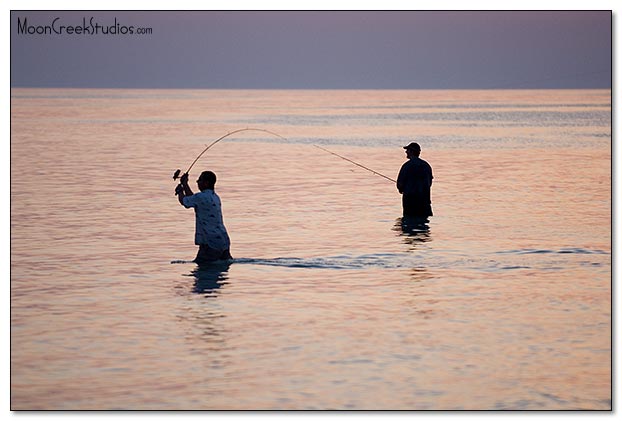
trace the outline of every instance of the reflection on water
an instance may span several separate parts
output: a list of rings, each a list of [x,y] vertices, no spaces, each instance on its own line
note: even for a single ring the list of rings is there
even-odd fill
[[[401,217],[396,219],[396,222],[394,226],[394,231],[400,232],[399,236],[402,236],[405,243],[411,246],[409,250],[414,250],[419,244],[428,242],[432,240],[430,232],[429,221],[429,217]]]
[[[427,280],[435,279],[435,275],[426,268],[422,267],[414,267],[410,269],[410,277],[413,281],[418,282],[423,282]]]
[[[224,261],[222,262],[217,262],[206,265],[198,265],[188,276],[193,276],[195,281],[193,287],[192,292],[199,294],[203,294],[208,297],[212,296],[213,297],[217,296],[220,288],[224,285],[228,284],[228,270],[231,265],[231,261]]]
[[[11,109],[11,172],[30,175],[11,178],[11,405],[14,410],[349,409],[515,409],[550,410],[611,409],[611,144],[610,91],[233,91],[13,90]],[[222,141],[197,163],[197,168],[214,170],[236,259],[230,265],[199,267],[185,259],[195,256],[194,219],[174,199],[170,170],[191,162],[210,140],[251,123],[289,138],[287,143],[249,133]],[[428,222],[402,219],[400,198],[394,185],[312,147],[316,142],[384,174],[395,174],[403,162],[403,143],[415,133],[425,145],[426,156],[438,173],[434,183],[435,216]],[[70,175],[97,172],[88,187]],[[517,111],[538,110],[516,125]],[[127,173],[142,174],[138,189]]]

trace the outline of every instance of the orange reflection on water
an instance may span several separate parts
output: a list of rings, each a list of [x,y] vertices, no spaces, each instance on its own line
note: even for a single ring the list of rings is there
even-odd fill
[[[610,108],[607,91],[151,91],[13,90],[11,156],[11,187],[12,407],[16,409],[603,409],[611,408],[611,150],[602,125],[576,120]],[[236,262],[216,271],[197,271],[193,264],[170,265],[170,261],[194,257],[194,214],[180,207],[173,194],[172,172],[189,164],[210,141],[246,125],[269,129],[290,139],[288,143],[256,133],[225,140],[210,150],[194,169],[213,169]],[[316,143],[393,178],[404,160],[402,145],[417,139],[435,174],[432,196],[434,214],[424,230],[402,228],[400,196],[392,183],[311,146]]]

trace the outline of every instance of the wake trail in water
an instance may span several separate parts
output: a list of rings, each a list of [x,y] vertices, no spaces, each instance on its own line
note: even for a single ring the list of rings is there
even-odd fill
[[[325,257],[316,257],[236,258],[229,260],[210,263],[201,267],[218,267],[234,265],[250,265],[305,269],[344,270],[397,269],[407,269],[420,268],[446,270],[466,269],[487,272],[495,272],[511,270],[532,269],[561,270],[573,264],[583,266],[590,265],[595,267],[604,265],[602,260],[610,255],[607,251],[587,249],[576,247],[568,247],[555,250],[543,249],[528,249],[506,250],[474,255],[448,250],[443,251],[423,250],[417,252],[395,253],[379,253],[359,255],[341,255]],[[197,264],[190,260],[172,260],[171,264]],[[577,260],[575,256],[583,256],[581,260]]]
[[[308,258],[283,257],[268,259],[260,259],[246,258],[234,259],[234,263],[287,267],[293,268],[338,269],[359,269],[382,268],[387,269],[409,267],[413,265],[413,256],[396,254],[370,254],[372,255],[352,256],[345,255],[341,256]]]
[[[351,256],[347,255],[327,257],[304,258],[290,257],[264,258],[236,258],[226,261],[221,261],[208,264],[209,265],[236,264],[270,266],[292,268],[321,269],[368,269],[373,268],[390,269],[412,267],[419,259],[415,256],[408,254],[387,253],[385,254],[373,254],[357,256]],[[170,264],[194,264],[194,261],[184,260],[173,260]]]

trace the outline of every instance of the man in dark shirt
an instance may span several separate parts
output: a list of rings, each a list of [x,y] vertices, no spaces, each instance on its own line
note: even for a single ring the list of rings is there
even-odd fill
[[[421,150],[419,143],[413,142],[404,147],[407,156],[409,160],[402,165],[397,180],[397,189],[402,195],[403,217],[427,217],[433,215],[431,205],[431,196],[430,192],[433,178],[432,169],[430,165],[425,161],[419,158]]]

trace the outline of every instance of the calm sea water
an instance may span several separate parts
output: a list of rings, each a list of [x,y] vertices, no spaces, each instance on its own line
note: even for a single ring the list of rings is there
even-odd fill
[[[480,409],[611,409],[611,104],[609,91],[354,91],[11,90],[11,409],[394,409],[417,410]],[[172,172],[186,168],[210,141],[244,126],[267,129],[286,137],[286,141],[262,132],[244,132],[219,142],[193,168],[191,180],[206,168],[216,172],[225,221],[232,240],[233,264],[199,269],[192,263],[170,264],[194,258],[194,215],[176,202]],[[402,146],[415,139],[423,146],[422,157],[433,166],[435,178],[432,193],[434,216],[425,227],[402,225],[400,197],[392,183],[312,146],[319,145],[394,178],[405,158]]]

